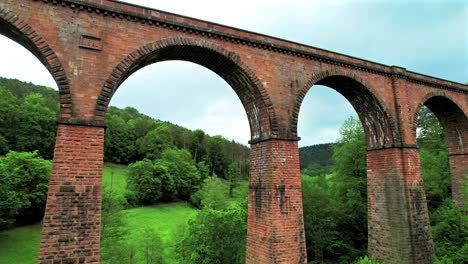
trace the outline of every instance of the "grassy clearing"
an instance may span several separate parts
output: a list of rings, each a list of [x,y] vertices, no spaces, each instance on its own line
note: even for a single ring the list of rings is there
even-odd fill
[[[105,188],[109,188],[115,190],[116,190],[117,193],[124,194],[126,189],[127,167],[126,165],[122,165],[110,163],[105,163],[103,173],[103,185]]]
[[[164,259],[166,264],[176,264],[174,246],[178,233],[179,226],[186,225],[187,221],[194,218],[197,214],[198,210],[191,207],[186,203],[182,202],[180,203],[160,204],[158,205],[124,210],[125,214],[124,222],[127,224],[130,231],[128,238],[131,243],[139,247],[143,231],[146,226],[153,228],[159,233],[164,245]],[[36,262],[38,252],[41,228],[39,224],[10,229],[6,231],[0,232],[0,264],[32,264]],[[103,185],[108,188],[112,188],[123,195],[126,188],[126,166],[106,163],[104,168],[103,179]],[[248,189],[248,181],[242,181],[234,190],[234,198],[225,197],[232,202],[236,199],[245,196]],[[144,263],[141,253],[137,252],[138,263]]]
[[[164,244],[165,263],[169,264],[173,263],[177,263],[174,258],[174,244],[177,233],[178,226],[186,224],[188,220],[196,216],[197,210],[184,203],[171,203],[125,210],[125,222],[128,226],[130,231],[128,239],[138,246],[144,226],[148,226],[158,231]],[[14,228],[6,231],[0,232],[0,264],[31,264],[35,263],[38,255],[39,244],[41,228],[40,224]],[[103,184],[105,187],[112,188],[123,195],[126,187],[126,166],[106,163],[104,168],[103,179]],[[137,263],[144,263],[142,260]]]
[[[38,223],[34,225],[32,225],[11,229],[6,231],[0,232],[0,264],[31,264],[35,263],[38,255],[40,236],[41,227]]]
[[[169,204],[164,204],[147,207],[144,207],[125,210],[125,221],[129,228],[130,229],[129,240],[138,246],[141,238],[143,229],[147,226],[157,230],[164,245],[164,257],[165,263],[170,264],[176,263],[174,251],[174,245],[177,237],[178,227],[186,224],[188,220],[194,218],[198,211],[185,203],[173,203]],[[144,263],[141,255],[137,253],[138,263]]]

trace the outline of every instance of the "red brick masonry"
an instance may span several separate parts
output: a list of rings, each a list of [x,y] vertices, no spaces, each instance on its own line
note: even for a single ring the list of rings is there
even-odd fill
[[[454,198],[460,206],[464,206],[460,186],[466,181],[468,144],[468,86],[408,71],[401,67],[385,65],[264,35],[152,9],[109,0],[0,0],[0,33],[16,41],[35,55],[47,68],[56,81],[60,92],[61,108],[54,161],[38,263],[99,263],[101,180],[106,109],[113,95],[124,80],[139,69],[149,64],[167,60],[181,60],[193,62],[212,70],[229,83],[241,100],[250,122],[252,143],[247,263],[305,263],[306,259],[297,142],[297,123],[302,100],[313,84],[327,85],[345,96],[355,108],[365,128],[368,148],[369,186],[369,254],[375,258],[389,261],[404,260],[408,263],[432,263],[433,248],[415,135],[415,122],[418,111],[424,105],[430,108],[440,120],[449,141],[450,160]]]

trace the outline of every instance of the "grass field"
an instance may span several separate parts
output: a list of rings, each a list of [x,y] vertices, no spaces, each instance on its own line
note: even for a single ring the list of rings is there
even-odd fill
[[[105,163],[103,173],[103,186],[106,188],[112,189],[116,191],[118,193],[122,194],[125,192],[126,188],[126,181],[127,173],[126,168],[128,168],[124,165],[121,165],[109,163]]]
[[[164,204],[148,207],[144,207],[125,210],[125,222],[131,230],[128,238],[138,245],[144,227],[148,226],[158,231],[164,244],[165,263],[169,264],[176,263],[173,256],[174,248],[174,238],[176,235],[178,226],[184,224],[191,218],[196,216],[197,210],[184,203],[173,203],[169,204]],[[10,229],[6,231],[0,232],[0,264],[35,264],[38,252],[41,228],[39,224]],[[123,195],[126,185],[126,167],[121,165],[109,164],[105,163],[103,178],[103,185],[108,188],[112,188]]]
[[[131,231],[128,239],[138,245],[143,231],[145,227],[150,227],[158,231],[164,246],[164,260],[166,264],[173,264],[177,263],[174,257],[174,245],[178,227],[186,224],[188,220],[194,218],[198,211],[185,203],[174,203],[170,204],[165,204],[148,207],[144,207],[125,210],[125,221]],[[137,259],[141,260],[137,263],[144,263],[142,260],[142,256],[139,256],[137,251]]]
[[[196,216],[197,210],[184,203],[172,203],[170,204],[164,204],[148,207],[144,207],[125,210],[125,217],[124,221],[128,226],[130,231],[129,240],[138,246],[144,227],[150,227],[158,231],[164,244],[164,256],[165,263],[170,264],[177,263],[174,258],[174,239],[177,234],[177,229],[179,225],[186,224],[188,220]],[[39,245],[41,227],[38,224],[11,229],[0,233],[0,264],[34,264],[36,261]],[[137,258],[141,258],[137,253]],[[145,263],[141,261],[136,263]]]
[[[37,258],[39,246],[40,236],[40,232],[41,228],[39,224],[11,229],[0,233],[0,264],[31,264],[35,263]]]

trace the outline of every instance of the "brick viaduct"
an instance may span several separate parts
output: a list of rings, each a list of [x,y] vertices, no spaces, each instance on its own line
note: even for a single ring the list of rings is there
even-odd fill
[[[407,263],[432,263],[433,246],[415,132],[415,119],[420,108],[425,105],[436,114],[448,136],[453,195],[455,200],[462,206],[461,186],[464,176],[468,174],[468,86],[412,72],[397,66],[389,66],[280,39],[178,15],[110,0],[0,0],[0,33],[14,40],[32,52],[48,69],[59,87],[61,106],[52,172],[42,233],[38,263],[99,263],[103,151],[106,107],[121,83],[134,72],[149,64],[169,60],[180,60],[194,62],[211,70],[227,81],[239,97],[247,114],[251,130],[251,162],[247,254],[247,263],[306,263],[298,148],[297,122],[302,100],[313,84],[325,85],[339,92],[351,102],[365,128],[368,151],[368,233],[369,253],[373,258],[395,262],[402,260]]]

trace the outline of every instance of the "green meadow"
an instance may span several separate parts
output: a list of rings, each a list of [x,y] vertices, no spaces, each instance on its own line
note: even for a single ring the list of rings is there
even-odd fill
[[[177,230],[178,226],[183,225],[190,219],[196,216],[197,210],[191,207],[186,203],[171,203],[169,204],[162,204],[153,206],[136,208],[125,210],[125,217],[124,222],[128,225],[130,232],[128,237],[131,242],[138,246],[144,227],[150,227],[158,231],[161,237],[164,247],[164,257],[166,264],[177,263],[174,258],[174,239],[177,234]],[[0,264],[34,264],[38,255],[41,227],[38,223],[34,225],[23,226],[0,232]],[[126,185],[126,166],[111,164],[106,162],[103,174],[103,183],[106,188],[112,188],[123,195]]]

